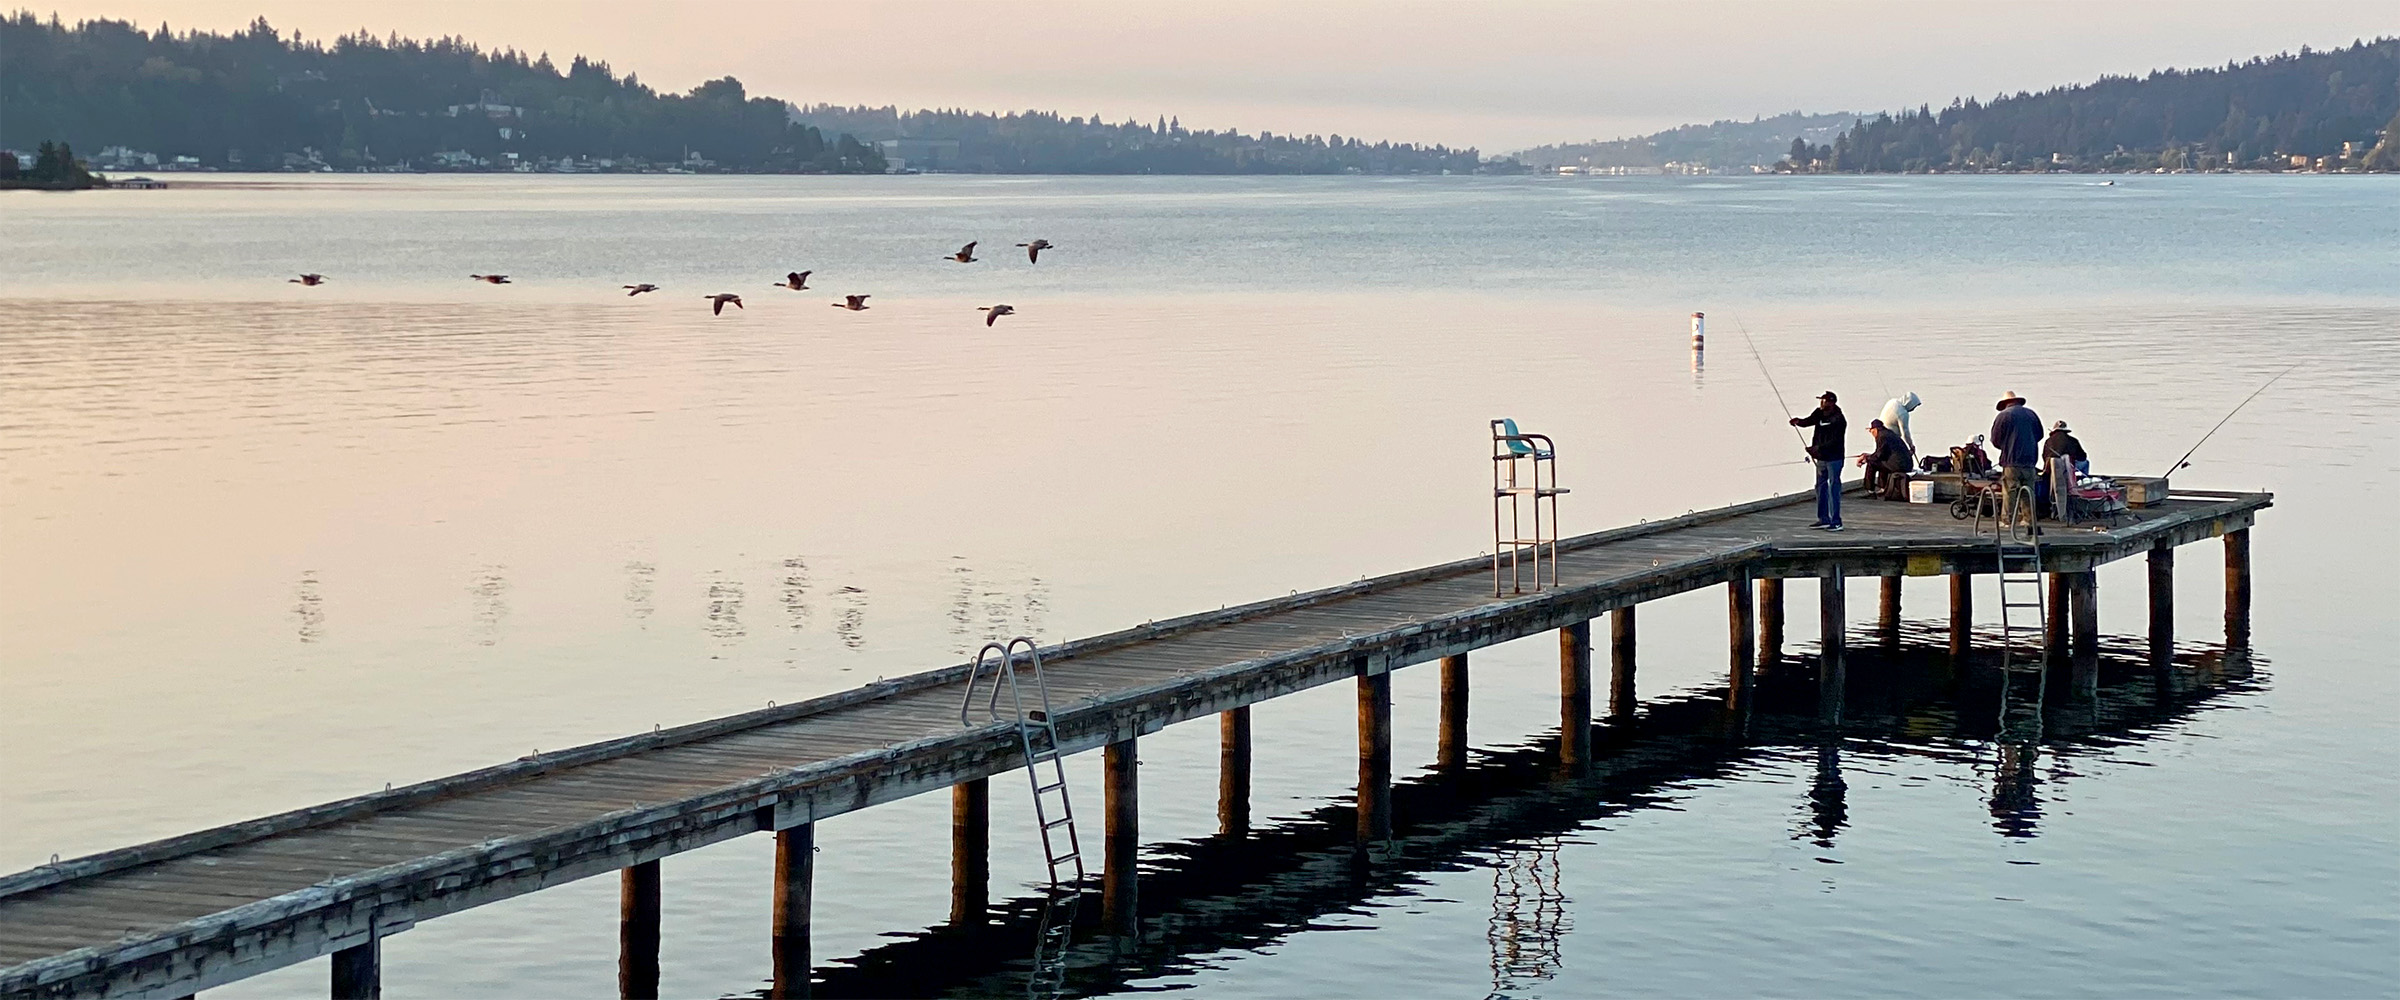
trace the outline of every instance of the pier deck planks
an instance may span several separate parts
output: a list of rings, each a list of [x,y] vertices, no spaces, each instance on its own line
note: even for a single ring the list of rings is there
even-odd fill
[[[526,764],[516,773],[457,778],[368,797],[348,814],[182,849],[165,842],[0,878],[0,997],[175,990],[214,985],[324,953],[342,942],[339,915],[290,933],[280,952],[253,940],[248,957],[210,962],[208,936],[185,923],[309,889],[344,898],[328,906],[370,904],[365,921],[387,933],[413,921],[555,883],[510,884],[489,872],[555,869],[570,879],[723,839],[728,810],[758,810],[761,826],[797,823],[1013,767],[1013,728],[959,724],[960,670],[877,696],[865,688],[824,707],[744,724],[738,716],[697,737],[636,737],[568,752],[560,765]],[[1540,593],[1493,598],[1489,559],[1467,561],[1082,642],[1044,655],[1053,704],[1060,717],[1095,719],[1070,750],[1309,686],[1365,666],[1325,666],[1383,652],[1395,666],[1435,659],[1442,649],[1410,648],[1394,632],[1454,630],[1476,646],[1546,630],[1551,620],[1716,584],[1734,573],[1802,576],[1835,562],[1850,576],[1924,569],[1937,556],[1943,572],[1990,572],[1991,540],[1938,506],[1845,499],[1846,533],[1810,531],[1810,497],[1800,494],[1567,540],[1557,558],[1559,584]],[[2061,531],[2045,537],[2045,558],[2063,569],[2244,528],[2269,494],[2213,494],[2172,500],[2110,530]],[[769,788],[748,799],[735,794],[782,775],[813,790],[852,781],[850,798]],[[373,870],[412,865],[425,870],[359,889]],[[445,900],[446,885],[481,881],[480,894]],[[1211,683],[1161,695],[1159,684],[1203,676]],[[438,873],[432,858],[477,855]],[[520,841],[548,838],[558,843],[522,850]],[[666,816],[628,819],[638,805]]]

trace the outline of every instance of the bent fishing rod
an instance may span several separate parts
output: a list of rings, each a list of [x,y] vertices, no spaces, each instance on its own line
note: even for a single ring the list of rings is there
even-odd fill
[[[1788,426],[1790,408],[1783,398],[1754,341],[1738,315],[1732,315],[1752,355],[1776,400],[1780,411],[1784,415]],[[1795,425],[1792,429],[1805,454],[1808,446],[1806,438]]]
[[[2300,361],[2278,373],[2240,402],[2219,421],[2169,469],[2161,474],[2161,479],[2189,466],[2188,459],[2220,429],[2253,400],[2282,378],[2306,363]]]

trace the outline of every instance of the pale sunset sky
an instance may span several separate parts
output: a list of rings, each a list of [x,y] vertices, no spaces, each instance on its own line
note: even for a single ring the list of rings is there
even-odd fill
[[[734,74],[755,94],[813,102],[1100,114],[1110,120],[1177,115],[1187,127],[1314,133],[1477,146],[1491,153],[1544,143],[1645,133],[1673,125],[1791,111],[1881,110],[2144,72],[2400,33],[2400,7],[2387,0],[2081,0],[2077,2],[1529,2],[1259,2],[1200,0],[916,2],[910,0],[130,0],[55,0],[15,4],[71,21],[95,17],[227,32],[263,15],[282,31],[327,38],[363,27],[376,35],[459,35],[487,47],[596,57],[661,89],[682,90],[708,78]]]

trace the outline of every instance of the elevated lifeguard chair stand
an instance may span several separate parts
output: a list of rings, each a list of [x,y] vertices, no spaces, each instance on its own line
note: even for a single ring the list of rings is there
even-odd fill
[[[1522,433],[1512,418],[1492,419],[1494,528],[1493,559],[1494,595],[1526,593],[1521,561],[1526,549],[1531,549],[1533,590],[1539,592],[1545,585],[1542,569],[1544,548],[1548,548],[1549,568],[1548,585],[1556,585],[1558,532],[1557,497],[1570,491],[1557,486],[1554,445],[1546,435]],[[1526,531],[1526,508],[1530,506],[1530,535]],[[1502,564],[1507,561],[1507,581],[1503,583]]]

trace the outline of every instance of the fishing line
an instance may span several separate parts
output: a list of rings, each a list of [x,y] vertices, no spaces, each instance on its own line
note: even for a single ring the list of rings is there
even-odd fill
[[[1788,416],[1790,408],[1783,398],[1752,337],[1748,333],[1745,325],[1737,315],[1732,315],[1750,350],[1778,404],[1779,409],[1786,417],[1788,426]],[[1791,428],[1805,453],[1807,446],[1807,437],[1796,426]]]
[[[2301,362],[2283,370],[2274,376],[2235,406],[2230,412],[2215,425],[2167,471],[2162,474],[2161,479],[2170,476],[2176,471],[2188,467],[2188,459],[2220,429],[2253,400],[2280,379],[2306,362]]]

